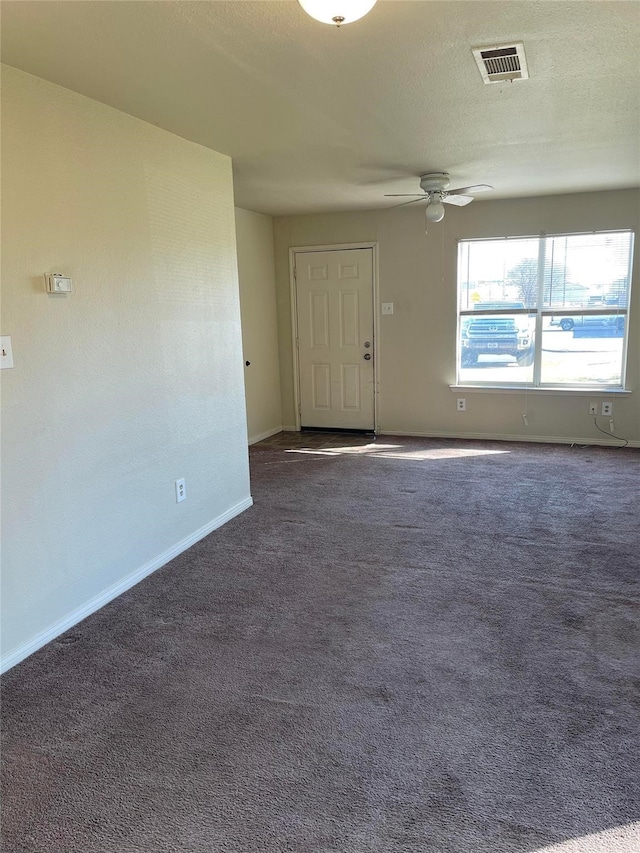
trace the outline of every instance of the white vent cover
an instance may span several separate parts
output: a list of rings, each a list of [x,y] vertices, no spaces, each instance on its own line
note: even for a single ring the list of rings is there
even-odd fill
[[[524,46],[522,42],[505,45],[497,45],[472,49],[473,54],[485,84],[523,79],[528,79],[529,75],[524,50]]]

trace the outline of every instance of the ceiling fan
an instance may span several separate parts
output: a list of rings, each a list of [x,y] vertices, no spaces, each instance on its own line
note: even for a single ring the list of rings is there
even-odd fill
[[[402,194],[384,194],[388,197],[412,197],[411,201],[402,204],[409,204],[419,201],[427,201],[426,217],[429,222],[439,222],[444,218],[445,212],[443,204],[452,204],[458,206],[464,206],[473,201],[473,194],[480,192],[492,190],[492,186],[484,184],[470,186],[449,190],[449,173],[428,173],[420,176],[420,185],[423,191],[422,193]]]

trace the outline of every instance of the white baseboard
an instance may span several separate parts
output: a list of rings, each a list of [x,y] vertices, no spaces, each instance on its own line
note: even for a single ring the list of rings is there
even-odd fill
[[[280,425],[271,429],[249,437],[248,442],[249,445],[252,445],[263,440],[279,433],[283,431],[284,427]]]
[[[282,427],[282,431],[291,432],[298,432],[300,431],[298,427],[294,425],[283,425]]]
[[[0,661],[0,674],[5,672],[86,618],[160,568],[210,533],[253,505],[253,499],[249,496],[219,516],[133,572],[106,589],[7,655]]]
[[[613,447],[623,447],[620,440],[602,438],[580,437],[571,438],[564,436],[545,436],[514,434],[461,433],[455,433],[432,431],[428,432],[404,431],[393,429],[381,428],[380,435],[432,438],[461,439],[498,441],[547,443],[589,445],[599,445]],[[630,440],[626,446],[633,448],[640,447],[640,441]]]

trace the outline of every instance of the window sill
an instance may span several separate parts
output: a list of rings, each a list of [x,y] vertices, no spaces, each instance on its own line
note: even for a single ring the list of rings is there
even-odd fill
[[[453,384],[448,387],[453,391],[500,393],[512,394],[517,393],[530,395],[571,396],[610,396],[627,397],[631,395],[632,391],[621,388],[611,388],[597,387],[585,388],[563,387],[532,387],[524,385],[493,385]]]

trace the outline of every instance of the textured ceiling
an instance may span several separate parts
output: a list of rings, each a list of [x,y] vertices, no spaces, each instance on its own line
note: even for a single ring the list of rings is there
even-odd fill
[[[485,182],[495,186],[494,198],[639,186],[640,182],[640,2],[628,0],[380,0],[366,18],[338,30],[311,20],[293,0],[181,0],[89,0],[5,0],[2,5],[2,61],[108,104],[233,158],[237,205],[270,214],[366,209],[389,206],[395,202],[382,196],[388,192],[419,192],[418,176],[425,171],[450,171],[453,185]],[[470,48],[519,40],[524,41],[531,79],[510,84],[483,85]]]

